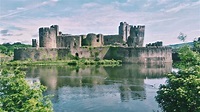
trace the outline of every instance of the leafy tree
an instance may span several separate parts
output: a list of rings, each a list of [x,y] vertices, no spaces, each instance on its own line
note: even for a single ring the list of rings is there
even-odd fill
[[[179,36],[177,38],[182,41],[184,42],[187,36],[188,35],[186,35],[181,32],[180,32]]]
[[[15,70],[14,73],[11,72],[7,70],[2,70],[2,72],[0,76],[0,111],[17,112],[52,112],[53,110],[51,101],[50,101],[48,96],[43,96],[42,92],[45,90],[45,87],[39,84],[40,83],[35,83],[32,85],[31,85],[25,80],[25,76],[24,73],[18,70]]]
[[[179,55],[181,60],[180,63],[178,63],[177,67],[179,68],[179,72],[177,73],[172,73],[167,75],[168,80],[166,85],[161,85],[158,92],[157,91],[157,96],[155,97],[161,108],[166,112],[200,112],[200,54],[197,52],[193,52],[188,46],[181,48],[179,51]]]
[[[1,53],[5,54],[7,51],[7,47],[0,45],[0,53]]]

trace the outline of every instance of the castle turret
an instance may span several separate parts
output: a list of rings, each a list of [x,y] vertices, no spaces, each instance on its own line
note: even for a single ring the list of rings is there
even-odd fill
[[[120,22],[119,31],[119,35],[123,37],[123,41],[126,42],[127,42],[127,40],[130,35],[130,28],[131,26],[125,22]]]
[[[52,25],[49,29],[48,27],[42,28],[44,27],[40,28],[39,29],[39,43],[40,47],[52,48],[56,48],[57,47],[56,42],[56,38],[59,34],[58,25]]]
[[[130,31],[130,37],[129,35],[127,43],[129,47],[142,47],[144,42],[144,38],[145,26],[133,26],[135,27],[131,26]]]
[[[32,39],[32,47],[38,47],[38,43],[36,39]]]

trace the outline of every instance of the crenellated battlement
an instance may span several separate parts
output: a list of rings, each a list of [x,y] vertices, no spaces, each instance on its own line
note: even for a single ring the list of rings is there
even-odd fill
[[[79,36],[81,37],[80,39],[81,45],[78,46],[91,46],[95,47],[107,45],[129,46],[130,47],[139,47],[143,46],[144,34],[145,30],[145,26],[140,25],[136,26],[130,25],[128,23],[124,22],[120,22],[119,31],[119,33],[120,34],[111,36],[112,35],[105,35],[105,37],[102,33],[101,35],[97,34],[92,34],[94,35],[89,34],[85,35],[84,38],[80,35],[78,35]],[[60,47],[64,47],[73,45],[73,43],[75,43],[80,40],[77,40],[77,35],[63,34],[63,33],[59,31],[59,26],[57,25],[52,25],[49,27],[43,27],[39,28],[39,47],[53,48]],[[73,39],[66,39],[68,38],[75,38]],[[62,40],[61,38],[62,36]]]
[[[119,31],[119,35],[110,35],[96,34],[90,33],[86,35],[78,35],[64,34],[59,31],[59,25],[53,25],[49,27],[43,27],[39,28],[39,47],[36,39],[32,39],[32,48],[19,49],[15,49],[14,54],[14,60],[25,60],[29,59],[34,60],[51,60],[64,59],[62,60],[70,59],[69,55],[77,56],[80,58],[84,58],[93,59],[97,58],[102,59],[112,59],[121,60],[126,63],[155,63],[172,62],[171,55],[171,48],[163,47],[158,43],[154,46],[143,47],[144,38],[145,30],[145,26],[141,25],[136,26],[130,25],[125,22],[120,22]],[[107,47],[111,45],[115,47]]]
[[[130,31],[130,36],[128,38],[127,43],[129,47],[142,47],[144,42],[145,27],[146,26],[137,25],[139,26],[131,26]]]
[[[58,25],[53,25],[49,27],[43,27],[39,28],[39,47],[54,48],[58,47],[57,46],[56,43],[56,38],[59,34],[59,29]]]

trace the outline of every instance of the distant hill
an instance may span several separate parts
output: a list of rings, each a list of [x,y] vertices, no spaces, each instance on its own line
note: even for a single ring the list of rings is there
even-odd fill
[[[173,48],[171,49],[177,49],[186,45],[190,46],[191,48],[195,45],[194,44],[193,42],[190,42],[186,43],[178,44],[168,45],[168,46]]]

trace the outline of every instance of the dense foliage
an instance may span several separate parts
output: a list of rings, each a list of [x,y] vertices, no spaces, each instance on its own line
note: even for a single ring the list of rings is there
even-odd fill
[[[25,77],[24,73],[19,71],[20,70],[15,70],[14,73],[11,72],[7,70],[2,70],[1,74],[0,75],[0,111],[15,112],[52,112],[53,110],[51,101],[49,100],[49,96],[43,96],[42,92],[45,90],[45,87],[39,84],[40,83],[35,83],[32,85],[28,83],[25,79]]]
[[[168,112],[200,112],[200,56],[199,52],[192,51],[189,47],[185,46],[179,50],[179,56],[181,60],[177,65],[178,70],[179,69],[178,73],[172,73],[167,75],[168,80],[166,85],[161,85],[158,92],[157,93],[156,99],[163,111]]]
[[[2,53],[9,56],[13,55],[14,50],[15,48],[19,48],[24,47],[22,48],[26,47],[24,48],[31,47],[31,45],[21,44],[23,43],[18,42],[17,43],[13,43],[13,44],[8,43],[0,44],[0,53]]]

